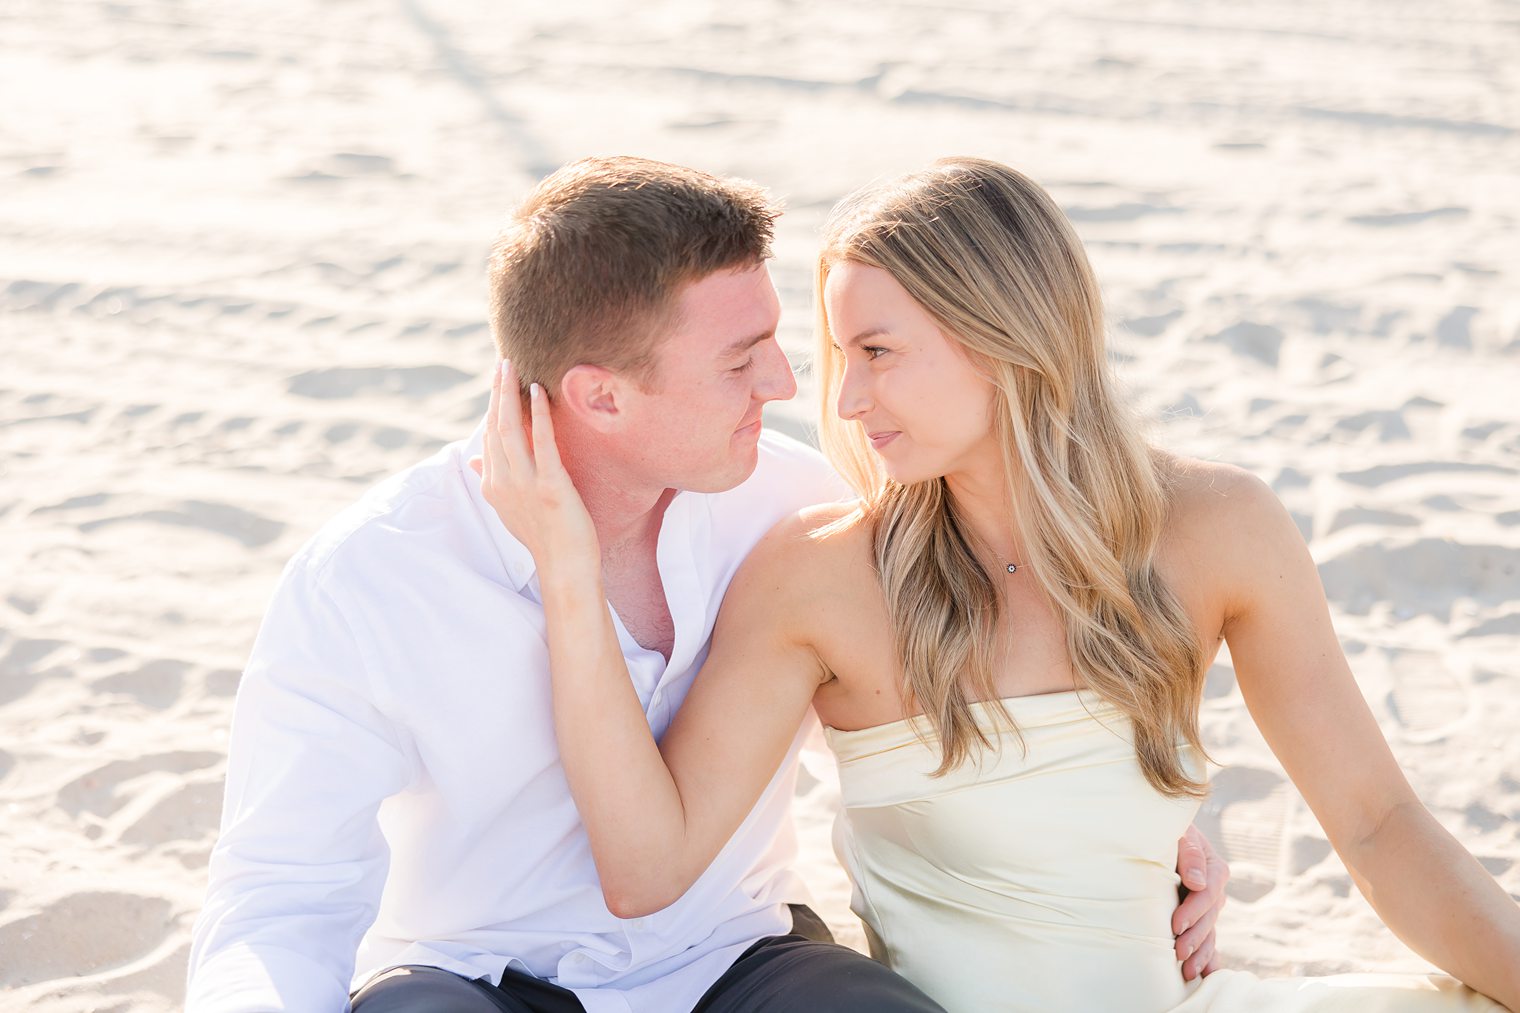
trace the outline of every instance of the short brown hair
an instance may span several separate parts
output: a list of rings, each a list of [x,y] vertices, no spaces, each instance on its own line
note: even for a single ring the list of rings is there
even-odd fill
[[[635,374],[642,383],[651,377],[658,335],[670,322],[678,287],[717,271],[757,264],[770,257],[774,221],[779,213],[760,187],[748,181],[715,177],[689,168],[631,157],[587,158],[563,167],[544,179],[515,211],[494,243],[489,262],[491,324],[499,354],[512,360],[522,382],[538,381],[553,390],[568,369],[584,362]]]

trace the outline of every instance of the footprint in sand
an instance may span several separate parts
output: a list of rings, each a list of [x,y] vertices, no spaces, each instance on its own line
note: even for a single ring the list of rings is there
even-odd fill
[[[1520,598],[1520,548],[1486,543],[1464,543],[1438,538],[1423,538],[1400,542],[1385,538],[1356,545],[1320,563],[1319,570],[1329,601],[1353,614],[1366,614],[1381,602],[1392,602],[1414,614],[1421,613],[1447,620],[1454,602],[1468,597],[1483,607],[1497,607]]]
[[[1377,527],[1418,527],[1421,522],[1420,518],[1412,514],[1389,510],[1360,506],[1350,506],[1337,511],[1330,522],[1326,534],[1332,534],[1346,528],[1361,525],[1367,525]]]
[[[35,516],[55,512],[97,507],[107,504],[112,498],[108,493],[93,493],[73,497],[54,504],[41,505],[30,512]]]
[[[360,429],[360,425],[352,422],[341,422],[332,425],[323,433],[323,437],[328,444],[333,445],[344,443],[354,438]]]
[[[156,1001],[161,997],[166,1000],[168,1009],[183,1009],[185,994],[185,974],[191,946],[186,942],[172,949],[161,949],[147,962],[103,976],[109,984],[104,989],[115,995],[138,994],[115,1005],[91,1007],[93,1013],[139,1013],[145,1001]]]
[[[190,666],[186,663],[175,659],[153,659],[134,671],[118,673],[96,680],[92,685],[99,690],[130,695],[146,706],[158,710],[168,709],[180,698]]]
[[[1204,699],[1209,700],[1227,697],[1235,691],[1237,684],[1235,670],[1229,665],[1216,663],[1211,666],[1206,674],[1204,688]]]
[[[1476,802],[1467,807],[1463,814],[1467,824],[1479,833],[1491,833],[1505,827],[1509,821],[1505,816],[1495,812],[1482,803]]]
[[[1456,677],[1443,655],[1432,652],[1403,650],[1386,652],[1388,669],[1392,684],[1387,696],[1387,708],[1404,740],[1417,743],[1436,742],[1452,736],[1473,717],[1476,700],[1468,680]]]
[[[40,661],[46,658],[59,648],[66,646],[64,641],[44,638],[23,638],[15,641],[4,658],[0,660],[0,676],[8,677],[31,670]]]
[[[1488,464],[1453,461],[1419,461],[1405,463],[1378,465],[1362,469],[1341,472],[1338,477],[1343,481],[1365,488],[1374,488],[1411,478],[1421,478],[1434,475],[1492,475],[1498,477],[1514,477],[1516,473],[1514,469]]]
[[[144,521],[168,525],[196,528],[234,539],[247,548],[258,548],[273,542],[283,534],[286,527],[283,523],[229,504],[188,500],[167,509],[145,510],[130,514],[87,521],[78,525],[80,532],[86,532],[123,523]]]
[[[1210,795],[1200,810],[1196,824],[1215,844],[1231,867],[1232,876],[1227,890],[1231,898],[1247,902],[1258,900],[1276,888],[1283,861],[1283,845],[1287,820],[1292,806],[1293,792],[1291,786],[1279,773],[1263,768],[1240,766],[1225,768],[1213,778]]]
[[[1289,859],[1289,875],[1296,877],[1303,875],[1321,863],[1332,853],[1333,849],[1328,840],[1322,836],[1302,834],[1293,839]]]
[[[116,838],[122,844],[159,848],[171,841],[203,842],[208,853],[217,831],[224,791],[224,781],[219,775],[207,780],[190,782],[165,793],[124,826]]]
[[[1157,337],[1184,315],[1182,309],[1174,309],[1163,313],[1142,316],[1130,317],[1122,321],[1122,328],[1131,334],[1143,337]]]
[[[1407,441],[1411,439],[1411,432],[1401,410],[1378,409],[1366,411],[1343,417],[1334,424],[1332,431],[1338,437],[1369,436],[1372,442],[1380,445],[1388,442]]]
[[[10,607],[26,615],[34,615],[42,605],[43,599],[39,597],[16,593],[6,595],[5,603]],[[0,516],[4,515],[4,510],[0,508]]]
[[[24,638],[15,641],[0,662],[0,707],[26,696],[44,678],[62,671],[57,665],[45,665],[46,660],[66,645],[63,641],[41,638],[34,639]]]
[[[292,376],[288,382],[288,389],[293,395],[322,400],[341,399],[370,394],[394,394],[410,399],[421,399],[475,378],[473,374],[444,365],[427,365],[411,367],[338,367],[308,371]]]
[[[1207,343],[1222,344],[1237,355],[1253,360],[1267,367],[1276,368],[1279,364],[1284,335],[1280,328],[1250,321],[1240,321],[1203,339]]]
[[[72,816],[87,814],[102,818],[111,815],[132,799],[137,789],[133,782],[152,775],[182,775],[209,767],[223,760],[223,754],[211,751],[175,751],[165,753],[109,762],[82,775],[59,789],[56,798],[58,808]]]
[[[1515,864],[1514,860],[1505,857],[1495,856],[1477,856],[1479,862],[1494,878],[1502,878]]]
[[[1458,639],[1493,636],[1520,636],[1520,612],[1509,612],[1480,621],[1458,634]]]
[[[1427,210],[1411,211],[1394,211],[1359,214],[1348,216],[1347,221],[1353,224],[1383,228],[1409,226],[1432,220],[1462,218],[1466,217],[1469,213],[1467,208],[1458,206],[1447,206]]]
[[[229,698],[235,696],[242,674],[240,670],[223,668],[209,671],[202,677],[201,684],[205,691],[212,696]]]
[[[164,898],[110,892],[84,892],[63,897],[36,913],[28,914],[0,924],[0,985],[15,987],[58,978],[88,975],[134,961],[155,950],[175,928],[172,905]]]

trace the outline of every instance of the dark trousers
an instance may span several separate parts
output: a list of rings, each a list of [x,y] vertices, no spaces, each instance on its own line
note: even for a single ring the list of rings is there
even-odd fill
[[[809,1013],[944,1013],[943,1009],[902,978],[870,958],[832,942],[825,925],[809,908],[793,905],[794,933],[762,939],[746,950],[698,1002],[691,1013],[748,1013],[762,1011]],[[509,968],[499,984],[468,979],[433,967],[413,966],[395,969],[366,984],[353,999],[353,1013],[584,1013],[583,1007],[572,991]]]

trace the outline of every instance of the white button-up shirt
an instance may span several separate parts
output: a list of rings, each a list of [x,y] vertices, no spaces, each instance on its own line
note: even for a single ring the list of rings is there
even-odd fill
[[[609,913],[556,747],[544,618],[531,554],[502,526],[466,463],[481,445],[476,434],[381,484],[323,528],[288,565],[257,638],[236,699],[220,839],[211,855],[208,899],[194,931],[187,1004],[192,1013],[268,1010],[345,1011],[350,990],[389,966],[425,964],[496,982],[508,965],[574,990],[590,1013],[665,1013],[689,1009],[746,948],[762,937],[791,930],[787,902],[806,898],[789,865],[795,849],[788,809],[796,781],[798,742],[739,830],[700,879],[673,906],[647,917],[622,921]],[[701,664],[727,583],[755,542],[780,518],[804,505],[841,498],[846,489],[815,450],[766,431],[754,476],[728,493],[675,495],[664,514],[656,555],[676,633],[671,659],[642,648],[617,624],[632,680],[656,738],[664,734]]]

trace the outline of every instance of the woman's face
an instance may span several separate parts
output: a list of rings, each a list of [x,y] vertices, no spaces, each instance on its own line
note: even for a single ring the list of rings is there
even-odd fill
[[[906,484],[1001,464],[990,424],[995,387],[974,369],[960,347],[887,271],[848,260],[830,268],[823,294],[829,329],[846,363],[835,410],[842,419],[860,424],[891,478]]]

